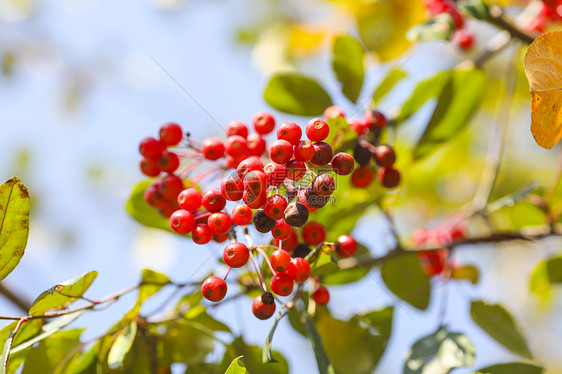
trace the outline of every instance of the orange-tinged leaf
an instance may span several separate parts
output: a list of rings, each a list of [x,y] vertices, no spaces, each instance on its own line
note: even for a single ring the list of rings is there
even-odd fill
[[[532,98],[532,105],[531,109],[532,117],[531,131],[537,143],[543,148],[550,149],[562,138],[562,31],[553,31],[540,36],[531,44],[525,56],[525,72],[529,81]]]

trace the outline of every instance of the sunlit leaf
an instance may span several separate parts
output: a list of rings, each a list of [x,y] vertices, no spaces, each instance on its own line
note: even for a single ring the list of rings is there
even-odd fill
[[[13,177],[0,185],[0,280],[4,279],[18,264],[24,253],[28,238],[29,228],[29,215],[30,209],[29,194],[26,187],[17,177]]]
[[[360,95],[365,74],[365,57],[366,53],[362,44],[352,36],[347,34],[339,34],[334,37],[332,47],[333,57],[332,66],[338,80],[341,84],[343,94],[351,101],[355,103]]]
[[[56,368],[60,366],[61,362],[71,354],[80,344],[81,329],[59,331],[42,341],[30,351],[24,363],[23,367],[22,374],[54,373]]]
[[[154,271],[150,269],[143,269],[142,273],[141,282],[136,302],[132,309],[125,315],[124,319],[131,319],[137,316],[142,308],[142,304],[151,296],[158,292],[166,285],[170,283],[170,280],[165,274]]]
[[[6,372],[9,373],[15,373],[26,357],[30,350],[31,345],[29,345],[24,349],[20,349],[24,343],[30,340],[40,332],[43,324],[42,320],[37,319],[35,320],[29,320],[21,325],[17,334],[13,340]],[[0,342],[5,342],[9,337],[16,327],[19,321],[16,321],[4,327],[0,332]]]
[[[338,285],[352,283],[357,281],[365,277],[368,273],[370,269],[366,269],[359,267],[351,269],[341,269],[329,274],[325,275],[321,277],[321,283],[325,285]],[[358,243],[358,250],[354,257],[358,259],[362,257],[366,257],[370,255],[369,249],[361,243]]]
[[[388,73],[385,78],[381,81],[375,90],[373,94],[372,98],[374,105],[377,105],[392,89],[398,82],[406,77],[407,73],[399,68],[392,68]]]
[[[552,148],[562,138],[562,31],[558,30],[542,34],[530,45],[525,56],[525,70],[530,86],[532,98],[531,114],[532,118],[531,131],[537,143],[542,147],[548,149]]]
[[[162,229],[168,231],[172,231],[170,227],[169,219],[164,217],[154,208],[147,204],[144,198],[144,192],[152,182],[152,180],[143,180],[135,185],[126,203],[125,208],[128,213],[137,221],[143,225],[150,227]]]
[[[464,266],[453,268],[451,274],[451,278],[459,280],[469,280],[472,284],[476,284],[479,279],[479,270],[473,265],[464,265]]]
[[[126,329],[122,333],[118,335],[109,352],[108,357],[108,366],[112,369],[118,369],[122,368],[124,359],[127,354],[131,348],[136,337],[137,331],[137,326],[136,322],[132,321]]]
[[[225,373],[226,374],[250,374],[241,360],[240,359],[244,356],[240,356],[238,357],[232,361]]]
[[[399,114],[396,119],[397,122],[403,122],[414,114],[430,99],[438,97],[447,83],[451,78],[451,71],[444,71],[438,73],[432,77],[418,83],[412,94],[410,96],[404,103]]]
[[[423,271],[416,254],[408,254],[388,259],[383,262],[381,266],[381,275],[388,289],[401,299],[407,302],[418,309],[425,310],[429,305],[431,290],[430,279]]]
[[[273,356],[271,346],[274,334],[276,329],[279,322],[284,315],[281,313],[277,313],[276,317],[272,326],[271,327],[265,342],[263,350],[263,355],[262,359],[263,363],[273,363],[278,362]]]
[[[498,304],[488,304],[482,301],[473,301],[471,304],[471,316],[475,323],[485,331],[500,344],[514,353],[526,358],[532,359],[532,355],[527,345],[524,337],[512,316],[504,307]]]
[[[479,372],[487,374],[543,374],[544,368],[527,363],[519,362],[514,363],[498,364],[480,369]]]
[[[558,285],[562,284],[562,256],[555,256],[539,262],[531,274],[530,281],[530,291],[537,296],[545,306],[550,301],[552,294],[552,285]]]
[[[250,374],[289,374],[289,366],[282,354],[276,351],[272,352],[278,362],[268,363],[262,363],[262,348],[257,346],[247,344],[241,337],[237,337],[227,348],[223,357],[222,365],[225,370],[236,357],[243,356],[241,359]]]
[[[304,326],[308,337],[311,343],[315,356],[318,368],[320,374],[335,374],[334,368],[331,363],[327,353],[325,347],[324,343],[314,322],[306,314],[304,317]],[[336,335],[338,333],[333,331]]]

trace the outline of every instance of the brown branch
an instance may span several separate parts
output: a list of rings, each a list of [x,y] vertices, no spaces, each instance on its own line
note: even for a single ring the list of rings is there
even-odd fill
[[[32,305],[30,301],[13,292],[3,281],[0,285],[0,293],[13,304],[21,310],[26,313],[28,312]]]
[[[490,6],[490,17],[486,20],[491,24],[510,33],[511,36],[518,39],[527,44],[531,44],[536,38],[520,29],[505,17],[505,14],[502,8],[498,6]]]

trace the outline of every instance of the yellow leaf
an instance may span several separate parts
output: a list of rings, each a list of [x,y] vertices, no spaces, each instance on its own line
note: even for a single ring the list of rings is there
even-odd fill
[[[289,47],[292,52],[298,55],[306,56],[315,53],[323,46],[322,43],[327,34],[327,30],[315,28],[300,24],[295,24],[290,28],[289,43]]]
[[[532,105],[531,109],[532,117],[531,131],[537,143],[542,147],[547,149],[551,148],[562,138],[562,31],[553,31],[540,36],[531,44],[525,56],[525,72],[529,81],[532,98]]]

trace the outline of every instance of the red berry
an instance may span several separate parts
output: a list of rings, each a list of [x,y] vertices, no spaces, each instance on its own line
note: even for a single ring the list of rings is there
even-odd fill
[[[272,161],[279,164],[284,164],[292,158],[293,152],[293,146],[288,141],[284,140],[276,140],[271,143],[269,147],[269,155]]]
[[[387,120],[385,116],[381,112],[374,110],[370,111],[365,112],[365,123],[370,127],[374,127],[380,129],[384,128],[387,124]]]
[[[294,148],[294,155],[295,159],[303,162],[307,162],[309,161],[314,157],[315,153],[315,149],[313,143],[309,140],[301,140]]]
[[[467,51],[471,49],[474,45],[474,37],[473,33],[465,29],[460,29],[455,32],[455,33],[453,37],[454,42],[464,51]]]
[[[463,16],[454,8],[452,8],[446,11],[446,12],[450,14],[453,19],[455,26],[456,29],[463,29],[463,28],[465,24],[465,20]]]
[[[232,222],[236,225],[242,226],[247,225],[252,221],[252,212],[250,208],[246,205],[243,204],[239,204],[233,208],[231,215]]]
[[[263,171],[263,165],[259,157],[255,156],[252,156],[247,158],[240,162],[237,168],[238,177],[243,178],[248,172],[253,171]]]
[[[181,235],[185,235],[191,232],[195,226],[195,220],[193,215],[191,212],[181,209],[172,213],[170,217],[170,225],[173,231]]]
[[[170,200],[176,201],[179,194],[184,188],[182,179],[177,176],[172,174],[173,175],[168,175],[161,179],[160,188],[159,186],[161,192],[164,197]]]
[[[284,240],[289,239],[293,231],[292,230],[292,226],[291,226],[284,221],[284,219],[277,219],[276,222],[275,226],[272,231],[272,236],[276,239],[280,240]]]
[[[328,289],[322,286],[320,286],[312,295],[312,297],[317,305],[327,305],[329,301],[330,297]]]
[[[140,164],[140,168],[143,174],[150,177],[155,177],[159,175],[161,171],[156,160],[144,157],[141,161]]]
[[[209,300],[215,302],[222,300],[225,296],[227,292],[227,287],[226,282],[222,279],[218,277],[214,276],[210,276],[202,283],[201,291],[204,297]]]
[[[265,188],[264,190],[256,192],[250,190],[246,190],[244,191],[243,200],[244,202],[249,208],[254,209],[258,209],[262,207],[265,203],[267,198],[267,194]]]
[[[213,236],[213,232],[210,227],[206,224],[198,224],[193,228],[192,233],[192,240],[197,244],[203,245],[208,243],[212,240]]]
[[[290,264],[291,258],[290,254],[286,251],[281,249],[282,250],[277,250],[272,253],[270,257],[270,260],[271,264],[275,271],[279,272],[283,272],[284,271],[288,268]]]
[[[227,164],[228,167],[232,169],[237,169],[237,168],[242,161],[246,159],[246,155],[244,154],[234,157],[230,155],[227,154],[225,157]]]
[[[265,304],[262,300],[265,299],[263,295],[258,295],[254,300],[252,304],[252,312],[257,318],[261,320],[265,320],[269,318],[274,314],[276,307],[273,301],[269,304]],[[274,299],[270,294],[272,300]],[[265,293],[265,295],[269,293]]]
[[[391,167],[394,163],[396,159],[396,156],[393,148],[387,145],[381,145],[376,147],[374,154],[374,157],[377,164],[382,167]]]
[[[301,257],[297,257],[292,259],[288,268],[286,272],[292,279],[298,282],[304,282],[309,278],[310,274],[310,265],[307,260]]]
[[[328,124],[323,120],[319,118],[313,118],[307,123],[305,131],[308,138],[312,141],[316,142],[320,142],[327,138],[329,134],[330,130]]]
[[[254,116],[252,120],[253,125],[256,132],[261,135],[264,135],[272,132],[275,126],[275,120],[271,114],[262,110],[261,112],[257,112]]]
[[[449,251],[445,248],[433,251],[419,251],[419,257],[422,262],[422,267],[425,273],[430,276],[433,276],[441,274],[445,268],[448,258]]]
[[[327,143],[323,142],[314,143],[314,147],[315,153],[313,157],[310,161],[313,165],[318,166],[323,166],[329,164],[333,157],[333,150],[331,146]]]
[[[285,240],[282,240],[274,239],[273,242],[274,245],[281,248],[286,251],[290,253],[291,252],[297,247],[298,243],[298,237],[295,231],[293,230],[289,238]]]
[[[315,177],[311,185],[313,191],[316,195],[325,196],[329,196],[334,192],[335,188],[335,181],[333,177],[329,174],[321,174]]]
[[[208,218],[208,224],[211,229],[215,234],[219,234],[228,232],[232,226],[232,222],[228,214],[221,212],[217,212],[212,214]]]
[[[238,268],[244,266],[248,262],[249,256],[249,251],[246,245],[242,243],[236,242],[228,245],[224,250],[223,255],[223,259],[226,264],[227,265],[234,268]]]
[[[309,212],[313,212],[317,210],[318,208],[313,207],[312,205],[308,203],[307,199],[307,195],[306,191],[309,189],[302,189],[304,190],[300,190],[297,197],[297,200],[307,208]]]
[[[373,177],[373,173],[370,168],[366,167],[361,167],[354,170],[351,177],[351,183],[354,187],[359,188],[364,188],[370,185],[372,181]]]
[[[243,198],[243,183],[238,174],[233,174],[225,177],[221,182],[221,192],[225,199],[231,201],[237,201]]]
[[[193,188],[187,188],[182,191],[178,196],[178,202],[181,208],[189,211],[193,212],[197,210],[201,207],[202,201],[202,195],[197,189]]]
[[[284,182],[287,177],[287,171],[284,165],[274,163],[267,164],[264,169],[264,172],[266,176],[266,181],[269,186],[273,186],[275,187],[280,185]]]
[[[154,184],[149,185],[145,191],[144,194],[144,199],[146,203],[153,207],[159,207],[163,201],[167,201],[162,194],[158,186],[159,185],[152,183]]]
[[[178,144],[182,140],[183,136],[183,132],[181,126],[174,122],[165,124],[160,128],[159,133],[159,137],[161,142],[168,146],[174,146]]]
[[[273,219],[277,220],[283,218],[284,212],[288,204],[286,198],[278,194],[276,194],[267,198],[266,202],[264,206],[264,211],[266,215]]]
[[[238,135],[235,135],[228,137],[224,144],[226,153],[234,157],[248,154],[247,149],[247,143],[246,139]]]
[[[236,120],[233,120],[228,123],[226,128],[226,132],[228,137],[235,135],[242,136],[240,137],[247,138],[248,136],[248,128],[246,124],[244,122]]]
[[[156,159],[166,150],[165,144],[158,140],[152,137],[146,137],[141,141],[139,146],[139,150],[142,155],[147,158]]]
[[[352,118],[348,120],[351,129],[359,136],[363,135],[368,133],[371,125],[372,124],[358,118]]]
[[[351,256],[355,255],[358,249],[358,245],[353,237],[349,235],[342,235],[338,237],[336,244],[336,250],[339,256],[343,258],[351,257]]]
[[[332,169],[336,174],[341,175],[348,175],[352,173],[354,169],[355,162],[352,156],[344,152],[340,152],[333,157],[331,164]]]
[[[391,167],[380,167],[377,172],[377,178],[382,185],[387,188],[394,188],[398,186],[400,182],[401,177],[399,171]]]
[[[202,198],[202,204],[208,212],[216,212],[220,211],[224,208],[226,204],[226,200],[219,191],[215,189],[211,189],[204,194]]]
[[[277,130],[277,138],[280,140],[285,140],[289,142],[293,145],[298,145],[302,136],[302,131],[299,125],[293,122],[285,122],[280,124]]]
[[[215,138],[208,138],[203,141],[201,147],[204,155],[206,159],[211,160],[216,160],[224,156],[225,151],[225,147],[221,139]]]
[[[426,229],[424,228],[420,228],[413,231],[410,237],[413,244],[417,246],[418,246],[424,243],[428,240],[428,233]]]
[[[302,232],[302,236],[305,243],[310,246],[315,246],[325,241],[327,233],[326,229],[322,224],[315,222],[307,222],[303,227]]]
[[[159,213],[164,217],[169,218],[178,208],[177,204],[174,204],[172,201],[168,200],[164,200],[158,208]]]
[[[264,173],[260,171],[250,171],[244,176],[243,180],[243,184],[244,190],[248,190],[253,192],[257,194],[261,194],[262,192],[266,192],[267,188],[266,177]]]
[[[164,151],[158,159],[157,163],[159,168],[163,171],[171,174],[175,172],[178,168],[180,164],[179,157],[174,152]]]
[[[247,147],[248,155],[260,157],[265,151],[266,149],[266,143],[264,139],[258,134],[250,134],[247,138]]]
[[[279,272],[272,276],[270,283],[270,285],[272,292],[280,296],[287,296],[292,293],[293,287],[293,280],[290,276],[283,272]]]
[[[297,181],[303,178],[307,172],[307,168],[304,162],[294,159],[288,161],[285,166],[287,171],[287,176],[290,180]]]
[[[218,243],[222,243],[228,239],[228,235],[226,234],[214,234],[213,236],[213,240]]]
[[[343,109],[338,106],[333,105],[326,108],[323,113],[323,117],[327,120],[328,120],[339,117],[345,118],[345,114],[343,110]]]

